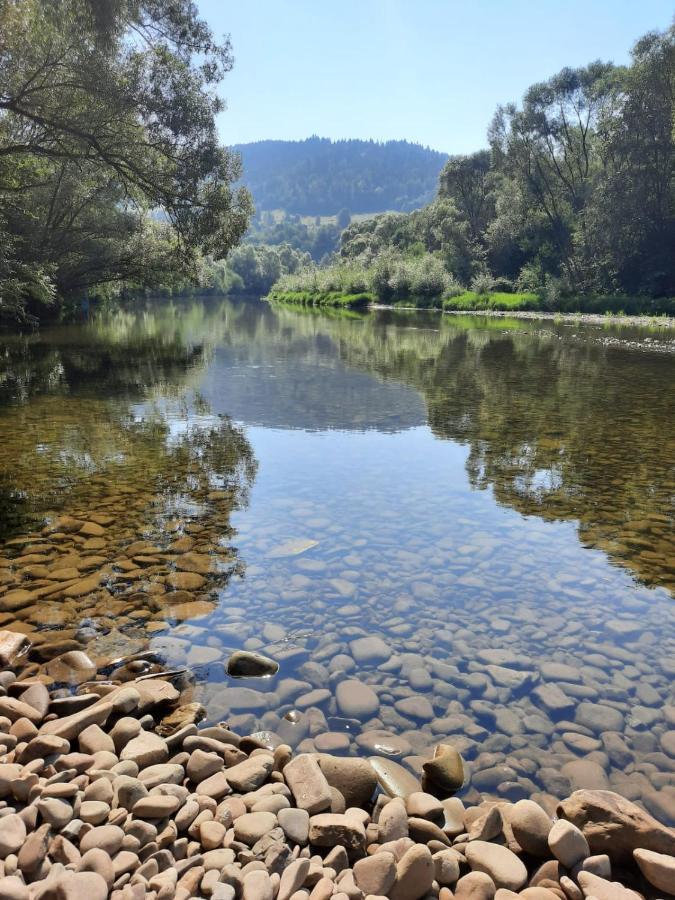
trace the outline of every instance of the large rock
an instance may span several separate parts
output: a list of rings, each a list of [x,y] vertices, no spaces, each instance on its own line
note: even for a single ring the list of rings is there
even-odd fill
[[[377,784],[377,779],[373,768],[369,762],[361,758],[351,757],[338,757],[327,754],[323,754],[318,757],[319,765],[330,787],[336,788],[343,795],[347,808],[352,807],[366,808],[372,796]]]
[[[634,858],[647,881],[659,890],[672,893],[675,891],[675,857],[643,849],[635,849]]]
[[[675,856],[675,830],[664,826],[637,805],[610,791],[581,790],[575,792],[568,798],[560,803],[557,810],[559,816],[572,822],[583,831],[593,855],[606,853],[614,862],[630,863],[634,850],[641,848],[668,855]]]

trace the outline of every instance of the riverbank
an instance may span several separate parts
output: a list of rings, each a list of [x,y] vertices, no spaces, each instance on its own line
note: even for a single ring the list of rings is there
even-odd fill
[[[368,292],[348,293],[337,291],[279,291],[271,290],[266,299],[272,302],[311,307],[320,307],[352,309],[362,309],[374,303],[376,298],[374,294]]]
[[[439,311],[451,314],[562,320],[568,319],[591,324],[603,324],[658,325],[664,327],[675,327],[675,300],[654,301],[631,298],[572,298],[561,300],[558,309],[553,311],[546,307],[540,297],[533,293],[518,294],[496,293],[483,296],[468,291],[454,298],[410,298],[393,302],[382,302],[373,292],[352,293],[272,290],[265,299],[275,303],[318,308],[322,307],[362,309],[366,307]]]
[[[469,808],[455,795],[466,779],[461,756],[449,742],[437,745],[433,756],[421,761],[422,778],[388,757],[342,757],[330,752],[296,754],[267,731],[241,737],[222,723],[200,728],[203,708],[185,701],[186,671],[166,672],[149,653],[126,657],[99,669],[80,649],[59,653],[42,666],[35,662],[24,634],[0,630],[0,799],[0,896],[9,900],[127,900],[211,897],[215,900],[361,900],[365,898],[464,900],[508,900],[519,895],[534,900],[664,898],[675,883],[675,834],[638,806],[609,791],[579,790],[549,810],[530,800],[484,802]],[[251,676],[261,659],[253,654],[238,654],[238,665]]]

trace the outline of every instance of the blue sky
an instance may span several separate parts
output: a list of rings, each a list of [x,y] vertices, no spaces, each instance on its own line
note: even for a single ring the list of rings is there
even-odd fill
[[[487,127],[497,104],[519,99],[530,84],[546,78],[566,65],[577,66],[598,58],[627,63],[631,45],[644,31],[668,27],[673,15],[673,0],[448,0],[239,0],[197,0],[200,10],[217,34],[231,33],[236,63],[221,89],[229,107],[219,121],[223,142],[230,144],[270,138],[299,139],[315,134],[332,138],[349,137],[384,139],[406,138],[451,153],[470,152],[484,145]]]

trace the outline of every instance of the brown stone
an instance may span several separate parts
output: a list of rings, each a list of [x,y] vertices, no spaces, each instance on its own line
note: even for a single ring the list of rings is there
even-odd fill
[[[631,862],[634,849],[642,848],[675,857],[675,830],[665,827],[640,807],[613,792],[580,790],[575,792],[558,806],[558,815],[574,823],[584,833],[593,854],[607,854],[614,862]]]

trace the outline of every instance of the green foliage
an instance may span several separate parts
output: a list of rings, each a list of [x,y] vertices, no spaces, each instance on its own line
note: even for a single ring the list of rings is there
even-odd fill
[[[297,250],[307,252],[315,262],[319,262],[323,259],[333,254],[338,248],[341,230],[337,225],[317,223],[309,226],[301,221],[297,216],[287,216],[281,222],[270,221],[264,215],[256,217],[245,239],[247,243],[272,245],[286,244]]]
[[[389,210],[412,210],[431,201],[436,189],[439,174],[447,155],[406,141],[389,141],[385,143],[360,140],[331,140],[314,136],[303,141],[279,141],[269,140],[234,146],[242,156],[244,172],[243,181],[251,191],[258,209],[267,210],[282,209],[289,213],[304,215],[334,215],[345,208],[354,213],[368,213]]]
[[[27,281],[37,284],[49,278],[50,290],[22,289],[12,304],[20,316],[35,311],[52,295],[61,301],[81,296],[87,290],[104,297],[124,283],[153,287],[175,277],[197,276],[200,255],[223,256],[245,232],[250,211],[250,196],[233,185],[239,175],[238,158],[219,144],[214,117],[223,108],[214,88],[233,63],[228,42],[217,43],[190,0],[105,0],[2,0],[0,16],[0,216],[9,235],[17,273],[22,266],[34,274]]]
[[[444,298],[442,305],[445,310],[467,311],[472,310],[513,311],[535,311],[543,308],[541,299],[535,294],[529,293],[505,293],[501,292],[485,293],[480,293],[471,290],[453,297]]]
[[[374,298],[372,294],[366,293],[342,293],[338,291],[284,290],[274,289],[268,296],[269,301],[293,304],[298,304],[303,306],[318,307],[325,306],[330,307],[361,308],[373,302]]]
[[[483,297],[509,291],[539,295],[546,309],[561,309],[566,299],[584,295],[669,296],[675,294],[675,180],[673,176],[673,85],[675,81],[675,25],[665,32],[648,34],[635,45],[632,64],[625,69],[598,61],[577,69],[568,68],[528,90],[520,107],[512,103],[499,109],[489,129],[490,150],[450,158],[442,170],[437,200],[409,214],[389,213],[351,224],[341,235],[340,256],[370,269],[376,294],[389,302],[417,290],[407,271],[411,258],[431,254],[442,261],[448,276]]]

